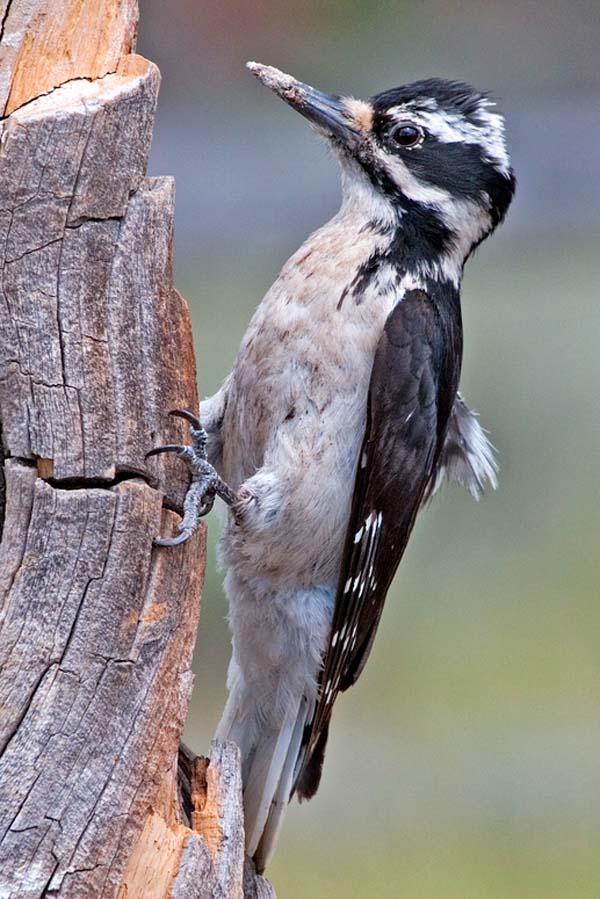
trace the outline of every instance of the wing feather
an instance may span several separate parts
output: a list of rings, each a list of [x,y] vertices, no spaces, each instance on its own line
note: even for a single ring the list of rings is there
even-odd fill
[[[320,737],[328,728],[332,707],[339,692],[347,689],[358,679],[370,652],[390,584],[404,551],[420,506],[435,469],[457,387],[461,352],[460,316],[450,316],[423,290],[412,290],[390,313],[376,352],[370,384],[366,430],[359,459],[330,636],[322,670],[318,704],[304,739],[304,756],[297,787],[300,797],[314,794],[318,780],[308,769],[314,752],[320,771],[322,752],[314,750],[325,743]],[[310,792],[303,790],[303,782],[312,784]]]

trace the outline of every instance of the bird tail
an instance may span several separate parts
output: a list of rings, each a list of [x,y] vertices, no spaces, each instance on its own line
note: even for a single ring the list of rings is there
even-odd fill
[[[307,699],[303,696],[291,705],[283,721],[277,728],[262,720],[258,710],[249,709],[247,703],[243,703],[237,691],[233,688],[216,735],[218,739],[227,739],[236,742],[240,749],[242,758],[243,796],[247,854],[254,859],[258,872],[263,872],[275,850],[294,785],[306,725],[312,712]]]

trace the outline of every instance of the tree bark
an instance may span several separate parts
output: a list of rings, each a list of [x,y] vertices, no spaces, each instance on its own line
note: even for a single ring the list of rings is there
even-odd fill
[[[239,754],[232,744],[213,744],[210,761],[183,753],[178,775],[178,748],[192,688],[191,660],[196,634],[205,558],[205,529],[175,551],[153,548],[153,536],[173,531],[187,483],[182,463],[161,457],[146,464],[145,453],[155,444],[186,441],[185,424],[167,417],[173,407],[197,409],[195,366],[188,307],[172,286],[173,181],[145,176],[159,82],[158,68],[133,52],[138,11],[135,0],[0,0],[0,197],[0,539],[0,899],[37,899],[52,896],[74,899],[262,899],[273,894],[245,859]]]

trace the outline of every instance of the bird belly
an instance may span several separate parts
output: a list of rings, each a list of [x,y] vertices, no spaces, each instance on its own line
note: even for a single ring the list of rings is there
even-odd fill
[[[321,584],[335,587],[351,503],[356,467],[365,429],[369,381],[375,351],[385,320],[397,297],[389,291],[375,291],[359,303],[353,298],[343,298],[345,283],[350,283],[360,262],[368,257],[374,243],[363,239],[360,253],[348,251],[352,258],[325,260],[315,271],[308,267],[310,256],[305,247],[287,266],[256,312],[238,354],[223,426],[223,475],[234,487],[244,486],[257,499],[239,519],[227,526],[220,548],[223,562],[287,587]],[[339,267],[345,263],[346,279],[340,277]]]

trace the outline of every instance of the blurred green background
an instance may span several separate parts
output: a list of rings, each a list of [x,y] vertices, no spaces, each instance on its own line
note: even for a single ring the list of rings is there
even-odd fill
[[[358,686],[338,700],[322,788],[310,805],[293,804],[270,876],[280,899],[597,899],[600,895],[600,724],[599,481],[600,195],[600,8],[596,0],[533,2],[304,2],[203,3],[196,0],[142,0],[139,50],[161,65],[163,84],[150,172],[177,177],[176,280],[192,306],[202,394],[211,394],[229,371],[250,314],[290,253],[335,210],[340,197],[335,165],[304,122],[244,72],[246,58],[274,64],[328,91],[364,95],[428,75],[463,78],[500,96],[520,188],[506,224],[468,266],[463,295],[466,352],[462,388],[499,450],[501,488],[477,505],[457,488],[446,489],[421,517],[390,595],[372,658]],[[213,515],[209,527],[212,546],[195,667],[197,681],[187,738],[197,751],[205,751],[223,705],[229,645],[225,604],[213,554],[219,520]]]

